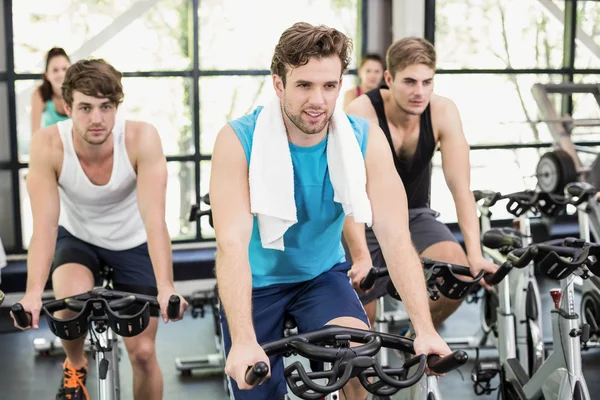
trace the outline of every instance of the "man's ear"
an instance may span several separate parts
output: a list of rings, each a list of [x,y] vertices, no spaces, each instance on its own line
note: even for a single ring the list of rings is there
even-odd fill
[[[64,99],[62,101],[63,107],[67,115],[71,118],[72,118],[72,111],[71,107],[69,107]]]
[[[272,77],[273,82],[273,86],[277,95],[281,100],[283,97],[285,87],[285,85],[281,76],[274,74]]]

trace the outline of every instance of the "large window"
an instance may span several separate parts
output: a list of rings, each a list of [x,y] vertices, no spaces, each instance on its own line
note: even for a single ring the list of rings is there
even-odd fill
[[[459,108],[466,138],[471,146],[471,189],[491,189],[506,193],[534,188],[536,184],[535,169],[540,156],[551,148],[538,146],[542,143],[552,144],[553,139],[533,97],[531,89],[534,84],[573,82],[580,83],[600,83],[598,74],[584,72],[588,68],[598,68],[600,64],[600,33],[597,22],[600,17],[600,3],[589,1],[572,2],[527,0],[435,0],[434,27],[428,26],[425,30],[434,34],[427,38],[435,43],[438,59],[438,72],[435,79],[435,92],[453,100]],[[434,156],[432,183],[432,207],[441,213],[440,219],[445,222],[456,222],[456,210],[442,172],[440,153]],[[570,96],[554,95],[550,98],[559,114],[569,114],[576,118],[600,118],[600,108],[592,95],[577,94]],[[598,128],[578,127],[573,130],[573,140],[580,142],[600,140]],[[500,206],[493,214],[493,219],[505,219],[511,216]],[[570,37],[569,32],[576,32],[576,37]],[[538,145],[523,148],[529,144]]]
[[[360,55],[362,18],[360,0],[299,0],[282,7],[280,1],[242,2],[235,0],[123,0],[84,1],[74,0],[12,0],[12,32],[5,40],[11,50],[7,65],[15,72],[0,82],[0,96],[14,102],[13,115],[0,115],[8,126],[0,135],[0,206],[5,218],[0,221],[0,234],[9,252],[22,252],[28,247],[32,229],[31,211],[25,181],[28,166],[31,135],[31,96],[41,83],[46,51],[55,46],[64,48],[73,61],[89,57],[104,58],[123,73],[124,101],[118,112],[119,117],[150,122],[157,127],[168,162],[167,225],[174,242],[214,239],[214,232],[205,218],[198,224],[188,221],[189,208],[208,192],[212,151],[216,134],[229,120],[240,117],[266,102],[274,94],[269,70],[274,47],[283,31],[297,21],[328,25],[346,33],[354,42],[353,60],[349,68],[352,73],[344,76],[340,104],[344,93],[356,84],[354,71]],[[258,9],[277,9],[276,19]],[[17,145],[15,155],[10,145],[11,141]],[[11,16],[11,12],[5,12],[5,19]],[[6,92],[14,89],[14,97]],[[18,201],[15,212],[13,201]]]
[[[279,0],[262,0],[258,2],[233,0],[202,0],[199,11],[200,27],[200,60],[201,68],[207,70],[269,70],[273,51],[283,31],[296,22],[303,21],[315,24],[323,24],[338,29],[354,39],[355,45],[358,41],[358,0],[296,0],[283,3]]]
[[[435,93],[453,99],[460,112],[466,138],[471,145],[488,144],[532,143],[542,141],[550,141],[551,137],[545,124],[538,123],[538,108],[531,92],[531,87],[536,83],[557,83],[561,81],[561,77],[557,75],[517,74],[483,74],[466,72],[462,74],[440,74],[435,77]]]
[[[486,68],[493,69],[516,68],[560,68],[562,63],[563,36],[564,28],[563,24],[550,16],[539,0],[436,0],[435,35],[436,47],[438,54],[438,67],[442,69],[477,69]],[[562,2],[556,2],[556,8],[563,8]]]
[[[188,0],[152,0],[146,1],[124,0],[83,1],[77,0],[32,0],[28,1],[13,1],[14,56],[15,72],[37,72],[43,70],[45,52],[53,46],[63,47],[75,59],[85,58],[91,56],[108,59],[117,69],[124,71],[180,70],[189,69],[193,55],[189,47],[184,45],[191,37],[192,28],[190,16],[192,2]]]
[[[577,33],[575,66],[582,69],[591,68],[600,68],[600,30],[599,26],[600,16],[600,2],[596,1],[579,1],[577,5],[577,22],[578,26]]]

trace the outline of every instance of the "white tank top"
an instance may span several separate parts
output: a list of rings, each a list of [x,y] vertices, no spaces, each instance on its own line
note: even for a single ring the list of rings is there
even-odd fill
[[[86,175],[75,152],[72,137],[72,119],[57,122],[64,150],[62,169],[58,182],[60,205],[59,224],[78,239],[108,250],[127,250],[147,242],[146,232],[137,203],[137,177],[128,156],[125,143],[125,120],[117,120],[113,129],[114,152],[112,173],[109,181],[106,185],[100,186],[93,184]]]

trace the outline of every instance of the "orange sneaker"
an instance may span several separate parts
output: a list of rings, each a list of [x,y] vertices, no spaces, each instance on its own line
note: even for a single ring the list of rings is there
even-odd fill
[[[84,367],[76,369],[65,360],[63,367],[63,378],[58,392],[55,399],[58,400],[89,400],[89,396],[85,387],[85,385],[87,374],[87,369]]]

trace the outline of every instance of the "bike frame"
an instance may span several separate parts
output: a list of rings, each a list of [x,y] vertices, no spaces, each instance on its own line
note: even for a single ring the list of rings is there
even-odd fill
[[[497,348],[501,359],[516,358],[517,351],[524,370],[534,372],[544,359],[543,338],[541,332],[542,320],[540,311],[534,320],[527,317],[527,303],[528,293],[532,293],[537,311],[541,310],[541,303],[538,286],[534,273],[533,262],[526,267],[522,269],[513,268],[505,279],[493,288],[493,293],[498,296],[500,307],[511,318],[504,318],[502,324],[497,313],[498,336],[500,340],[492,333],[492,327],[488,326],[485,320],[485,312],[487,308],[486,297],[484,297],[481,306],[481,326],[474,335],[466,338],[449,338],[445,341],[453,348]],[[526,213],[513,220],[523,237],[523,246],[531,245],[531,232],[529,218]],[[491,229],[491,216],[490,207],[484,203],[477,205],[480,212],[481,229],[482,235]],[[483,256],[500,266],[507,258],[498,251],[482,246]],[[530,366],[528,356],[529,349],[528,334],[530,330],[534,331],[533,344],[535,351],[534,365]]]
[[[576,334],[573,338],[569,333],[580,328],[579,321],[575,312],[574,291],[574,283],[575,275],[570,275],[567,279],[563,279],[560,284],[562,295],[560,308],[552,310],[552,330],[554,346],[553,353],[543,363],[530,379],[514,357],[501,358],[506,383],[515,389],[521,399],[536,400],[541,398],[563,400],[591,400],[582,371],[580,338]],[[502,306],[505,302],[501,302],[499,318],[508,319],[507,310]],[[505,333],[510,336],[510,331]],[[509,351],[504,353],[510,355]]]
[[[544,344],[541,329],[542,325],[541,304],[539,289],[534,272],[534,265],[531,263],[523,269],[512,268],[507,278],[498,284],[496,293],[498,297],[503,323],[500,323],[500,313],[497,311],[498,335],[499,339],[492,336],[492,340],[497,346],[501,360],[509,358],[518,358],[526,372],[534,373],[544,360]],[[514,220],[517,230],[523,235],[523,246],[526,247],[532,244],[530,222],[529,218],[526,213]],[[496,251],[483,246],[483,253],[500,266],[507,258]],[[538,312],[536,318],[530,318],[527,314],[527,299],[531,292]],[[482,212],[482,232],[484,233],[491,228],[489,209],[487,213]],[[534,363],[530,366],[528,353],[534,351]],[[528,336],[531,335],[533,349],[529,349]],[[486,305],[482,304],[482,311]]]
[[[98,396],[99,400],[120,400],[120,396],[121,392],[120,383],[119,364],[120,358],[119,337],[109,327],[105,327],[105,332],[92,334],[93,338],[97,339],[98,345],[104,350],[100,351],[94,345],[93,353],[96,363],[98,373],[97,384]],[[108,366],[106,375],[104,379],[100,376],[101,363],[104,358],[108,361]],[[94,329],[98,328],[94,322]]]

